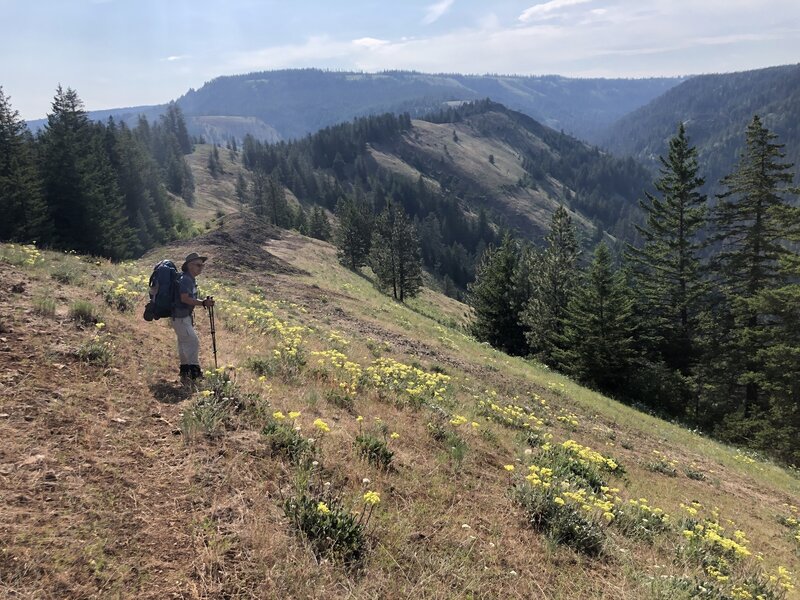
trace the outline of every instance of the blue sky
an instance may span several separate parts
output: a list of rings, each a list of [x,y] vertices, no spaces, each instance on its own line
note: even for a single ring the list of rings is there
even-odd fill
[[[47,112],[57,83],[73,87],[91,110],[165,102],[217,76],[269,69],[305,67],[364,70],[413,69],[429,72],[560,74],[568,76],[637,77],[735,71],[800,61],[800,0],[543,0],[482,2],[474,0],[443,0],[387,2],[361,1],[145,0],[0,0],[0,85],[25,119],[41,118]]]

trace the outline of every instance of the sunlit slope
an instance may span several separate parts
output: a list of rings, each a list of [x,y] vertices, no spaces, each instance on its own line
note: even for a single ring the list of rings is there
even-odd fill
[[[80,598],[403,598],[407,597],[630,598],[794,598],[791,574],[798,570],[797,509],[800,483],[794,474],[608,400],[540,367],[501,354],[464,335],[467,307],[428,290],[404,307],[375,291],[370,280],[339,267],[329,244],[227,218],[222,228],[192,242],[153,252],[144,260],[124,265],[6,245],[0,247],[0,357],[0,506],[0,594],[9,597]],[[145,281],[153,262],[165,256],[178,260],[192,249],[210,256],[207,271],[198,280],[202,293],[215,295],[219,372],[213,371],[208,315],[196,313],[207,380],[195,388],[178,384],[173,333],[165,323],[141,321]]]

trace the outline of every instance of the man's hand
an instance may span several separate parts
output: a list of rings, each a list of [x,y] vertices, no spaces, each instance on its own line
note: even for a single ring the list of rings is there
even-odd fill
[[[202,301],[202,306],[209,308],[214,306],[215,302],[213,298],[214,297],[208,296]]]

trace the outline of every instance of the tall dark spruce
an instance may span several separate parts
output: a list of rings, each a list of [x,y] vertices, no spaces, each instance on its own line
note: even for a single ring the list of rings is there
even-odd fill
[[[0,240],[23,241],[48,241],[52,232],[46,205],[43,200],[34,155],[34,142],[18,112],[11,107],[10,101],[0,86],[0,198],[2,202],[3,217],[0,221]]]
[[[563,206],[559,206],[552,216],[550,230],[546,239],[548,245],[543,252],[534,252],[526,262],[530,263],[524,270],[530,281],[530,294],[520,318],[526,328],[526,337],[530,346],[530,351],[546,364],[556,366],[556,353],[559,348],[563,349],[563,338],[568,304],[574,292],[577,279],[577,262],[580,254],[575,227],[568,212]]]
[[[633,319],[633,300],[622,272],[614,270],[611,253],[605,243],[601,243],[596,249],[590,268],[583,278],[568,306],[564,338],[566,350],[557,353],[557,359],[564,369],[586,384],[608,393],[617,394],[623,392],[630,377],[636,356],[633,345],[636,329]]]
[[[775,354],[774,342],[792,345],[795,335],[786,329],[794,325],[794,311],[786,302],[793,294],[798,256],[791,242],[796,239],[799,225],[797,208],[790,199],[799,192],[793,186],[792,164],[784,162],[783,146],[775,141],[777,137],[766,128],[756,115],[746,130],[746,147],[735,172],[721,180],[725,190],[718,198],[719,202],[714,214],[715,237],[718,247],[714,260],[721,296],[720,322],[729,327],[723,336],[717,334],[709,345],[706,363],[721,355],[727,367],[723,372],[714,372],[707,387],[707,404],[721,404],[727,408],[723,433],[728,439],[764,446],[773,428],[771,420],[796,422],[797,404],[786,400],[798,397],[796,388],[778,394],[768,373],[776,374],[775,365],[784,361]],[[792,409],[788,414],[775,413],[776,406],[787,406]],[[788,372],[798,372],[796,366]]]

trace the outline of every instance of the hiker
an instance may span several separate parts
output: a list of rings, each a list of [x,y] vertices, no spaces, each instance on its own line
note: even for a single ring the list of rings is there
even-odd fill
[[[182,274],[178,281],[179,298],[176,302],[172,312],[172,326],[176,333],[180,360],[180,375],[182,379],[196,379],[202,377],[202,371],[199,364],[199,341],[193,326],[193,311],[196,306],[214,307],[214,299],[209,297],[202,300],[197,300],[197,292],[196,277],[201,273],[207,257],[201,256],[194,252],[187,256],[181,268]]]

